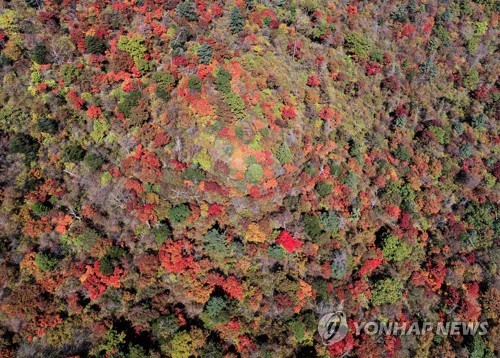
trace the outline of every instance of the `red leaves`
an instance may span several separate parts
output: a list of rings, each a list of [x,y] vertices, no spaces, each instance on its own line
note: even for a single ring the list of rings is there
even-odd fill
[[[83,107],[84,103],[85,103],[83,99],[78,96],[74,90],[70,90],[68,93],[68,98],[76,109],[81,110]]]
[[[87,111],[87,115],[91,118],[93,119],[97,119],[101,117],[102,113],[102,111],[100,107],[94,106],[90,106]]]
[[[358,271],[358,276],[362,277],[372,272],[382,264],[383,260],[381,259],[371,259],[366,261]]]
[[[407,23],[405,24],[404,24],[399,35],[399,37],[408,37],[414,34],[415,30],[415,28],[411,23]]]
[[[276,243],[280,244],[290,253],[301,247],[303,243],[297,239],[293,237],[290,233],[285,230],[284,231],[283,230],[277,239],[276,238]]]
[[[171,138],[168,134],[164,132],[157,133],[153,141],[153,147],[155,148],[162,147],[169,143],[169,142]]]
[[[320,80],[318,76],[316,75],[310,75],[307,81],[307,85],[311,87],[318,87],[320,84]]]
[[[212,217],[217,216],[223,213],[224,212],[224,208],[220,205],[215,203],[209,206],[208,211],[209,216]]]
[[[288,120],[297,118],[296,117],[296,113],[295,108],[291,106],[283,105],[281,109],[283,119]]]
[[[357,15],[358,10],[356,5],[348,5],[346,9],[349,16],[353,16]]]
[[[161,163],[153,152],[148,151],[143,149],[142,145],[137,145],[135,154],[134,154],[126,158],[123,162],[123,167],[124,171],[130,175],[135,174],[142,182],[156,183],[162,175],[161,170]]]
[[[302,56],[301,49],[303,45],[302,42],[301,42],[297,40],[292,40],[294,41],[290,41],[287,47],[287,50],[290,55],[296,60],[300,59]]]
[[[208,284],[212,287],[219,286],[232,298],[237,298],[240,302],[243,298],[243,291],[241,283],[234,276],[230,276],[226,278],[216,273],[211,273],[201,281]]]
[[[370,76],[375,75],[382,72],[381,71],[381,70],[376,63],[372,62],[370,62],[365,66],[366,74]]]

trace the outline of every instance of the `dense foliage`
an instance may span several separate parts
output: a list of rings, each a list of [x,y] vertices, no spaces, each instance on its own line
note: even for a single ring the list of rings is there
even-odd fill
[[[304,357],[353,356],[492,357],[498,354],[500,328],[498,182],[500,175],[498,123],[498,2],[485,0],[417,1],[236,0],[227,2],[207,0],[130,1],[14,0],[0,2],[0,357]],[[489,322],[487,336],[441,336],[432,331],[420,336],[356,336],[352,321],[407,322]],[[341,303],[351,327],[346,339],[333,345],[323,345],[316,328],[327,307]]]

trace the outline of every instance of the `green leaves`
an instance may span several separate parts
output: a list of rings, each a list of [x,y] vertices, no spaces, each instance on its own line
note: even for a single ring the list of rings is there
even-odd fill
[[[249,165],[245,174],[245,176],[246,180],[253,184],[255,184],[263,177],[264,173],[262,166],[256,163],[254,163]]]
[[[348,53],[355,54],[358,58],[362,60],[367,59],[370,54],[372,44],[370,39],[363,34],[358,32],[350,32],[345,35],[344,42],[345,48],[347,49]]]
[[[186,204],[181,204],[176,206],[175,206],[168,210],[168,217],[172,223],[177,224],[179,224],[185,221],[191,214],[191,210],[190,210],[188,205]]]
[[[286,164],[292,161],[293,156],[291,151],[289,147],[286,142],[283,142],[275,153],[276,158],[281,162],[279,163]]]
[[[376,306],[384,304],[393,304],[400,300],[402,296],[403,284],[395,278],[388,278],[377,282],[373,285],[371,303]]]
[[[37,253],[35,257],[35,262],[38,267],[43,271],[48,272],[54,270],[57,266],[59,262],[59,260],[51,254],[45,253]]]
[[[230,17],[230,29],[232,34],[234,34],[238,33],[243,29],[245,22],[245,20],[241,12],[237,6],[233,6]]]
[[[226,324],[231,319],[231,315],[230,308],[227,301],[221,297],[212,297],[207,303],[205,308],[200,317],[206,327],[213,329],[216,325]]]
[[[408,257],[412,253],[412,248],[404,242],[400,240],[394,235],[388,235],[383,239],[382,250],[384,257],[391,261],[397,261],[395,262],[401,261]]]
[[[30,161],[35,160],[38,156],[38,151],[40,146],[38,142],[34,138],[29,135],[21,133],[16,136],[11,140],[9,145],[10,149],[13,153],[19,153],[25,155],[25,163],[29,163]]]
[[[195,21],[199,18],[196,12],[196,8],[195,3],[191,0],[186,0],[186,1],[179,3],[176,9],[176,12],[178,16],[183,17],[190,21]]]
[[[226,94],[230,92],[231,91],[231,87],[230,82],[232,78],[231,74],[223,67],[219,67],[216,74],[216,78],[215,83],[216,89]]]
[[[198,48],[197,53],[199,57],[199,62],[203,64],[208,64],[211,62],[213,53],[212,47],[208,44],[204,43]]]
[[[95,36],[86,36],[85,39],[85,49],[87,53],[96,54],[103,54],[105,51],[107,47],[106,42],[100,38]]]

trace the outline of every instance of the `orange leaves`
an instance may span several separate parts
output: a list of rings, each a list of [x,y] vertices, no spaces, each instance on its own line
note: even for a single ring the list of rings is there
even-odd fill
[[[270,179],[263,184],[263,188],[268,190],[271,189],[276,188],[278,185],[278,181],[275,179]]]
[[[234,276],[229,276],[226,280],[222,282],[222,288],[228,293],[231,298],[235,298],[241,301],[243,298],[243,292],[241,284]]]
[[[188,270],[192,270],[197,271],[198,267],[194,260],[193,256],[189,253],[192,251],[192,245],[188,240],[183,239],[178,241],[170,241],[162,246],[159,252],[159,259],[163,267],[167,269],[168,272],[177,274],[185,272]]]
[[[55,315],[47,315],[43,317],[36,317],[35,320],[35,325],[37,326],[36,331],[37,336],[41,337],[42,336],[46,333],[46,328],[50,328],[56,326],[62,322],[62,318],[57,314],[53,314]]]
[[[36,238],[43,234],[46,234],[50,232],[52,228],[48,218],[44,217],[39,220],[34,219],[29,216],[24,223],[23,230],[22,228],[22,233],[32,238]]]
[[[138,194],[140,194],[144,192],[144,188],[142,184],[139,180],[127,178],[124,183],[124,185],[126,189],[135,191]]]
[[[196,114],[202,116],[206,116],[213,115],[215,114],[215,110],[213,106],[209,104],[206,98],[200,97],[202,98],[194,98],[191,102],[191,107],[195,115]]]
[[[67,214],[65,215],[61,213],[59,213],[57,217],[52,218],[51,222],[56,225],[54,230],[60,234],[62,234],[66,233],[68,227],[71,223],[73,220],[71,216]]]
[[[321,119],[325,121],[331,121],[333,125],[339,125],[342,118],[341,114],[329,107],[323,107],[319,112],[318,114]]]
[[[300,289],[297,291],[296,295],[299,301],[299,303],[294,307],[294,311],[295,313],[299,313],[303,306],[307,301],[308,297],[314,297],[315,293],[311,285],[310,285],[306,282],[304,280],[300,280]]]
[[[144,223],[148,222],[153,223],[157,222],[158,220],[155,210],[156,205],[154,204],[146,204],[136,209],[136,215],[139,220]]]
[[[217,61],[213,61],[209,64],[200,64],[198,67],[197,72],[197,76],[202,79],[205,79],[207,76],[215,71],[217,63],[215,62]]]

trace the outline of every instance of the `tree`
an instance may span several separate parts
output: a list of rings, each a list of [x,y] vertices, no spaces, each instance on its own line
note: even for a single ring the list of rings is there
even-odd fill
[[[292,160],[293,156],[291,151],[289,147],[286,142],[283,142],[278,149],[275,154],[276,158],[281,162],[279,163],[285,164],[289,163]]]
[[[396,303],[402,296],[402,292],[403,286],[400,281],[396,278],[388,278],[377,282],[373,285],[371,301],[373,305],[392,304]]]
[[[85,151],[78,143],[72,143],[64,148],[63,151],[63,157],[65,161],[72,162],[77,162],[81,161],[84,157],[86,152]]]
[[[84,159],[84,163],[92,170],[97,170],[103,165],[106,163],[105,159],[104,159],[100,156],[94,153],[88,152],[85,155]]]
[[[180,204],[176,206],[175,206],[168,210],[168,217],[171,222],[175,224],[179,224],[185,221],[191,214],[191,210],[190,210],[188,205],[186,204]]]
[[[227,301],[221,297],[212,297],[207,303],[205,308],[200,317],[204,324],[208,328],[214,328],[215,326],[227,323],[231,319],[230,309]]]
[[[319,195],[322,197],[326,196],[332,193],[333,189],[333,185],[330,183],[323,181],[321,181],[316,184],[315,188]]]
[[[235,34],[240,32],[243,28],[245,24],[245,19],[241,13],[241,12],[237,6],[233,6],[230,16],[230,29],[232,34]]]
[[[245,178],[251,183],[255,184],[263,177],[264,173],[262,166],[256,163],[254,163],[249,165],[245,174]]]
[[[41,270],[46,272],[54,270],[57,266],[59,261],[57,258],[50,254],[42,253],[37,253],[35,257],[35,262],[37,265]]]
[[[85,39],[85,48],[87,53],[96,54],[103,54],[107,48],[106,44],[104,40],[98,37],[94,36],[86,36]]]
[[[201,92],[202,86],[202,80],[196,75],[191,75],[188,80],[188,87],[194,91],[197,92]]]
[[[303,243],[299,240],[293,237],[288,231],[284,230],[280,233],[280,234],[276,240],[276,243],[280,244],[290,253],[301,247]]]
[[[10,145],[10,150],[14,153],[19,153],[25,155],[25,161],[28,162],[34,160],[38,157],[38,151],[40,147],[39,143],[35,139],[29,135],[21,133],[16,136],[11,140]]]
[[[178,16],[183,17],[190,21],[195,21],[199,18],[196,12],[196,8],[195,3],[191,0],[186,0],[182,2],[176,7],[176,12]]]
[[[58,122],[54,120],[44,117],[40,117],[37,121],[37,126],[41,133],[42,132],[52,134],[56,134],[58,131]]]
[[[230,83],[232,78],[231,74],[223,67],[219,67],[216,74],[216,78],[215,83],[217,90],[218,90],[226,94],[230,92],[231,91],[231,87]]]
[[[350,32],[345,36],[344,41],[345,46],[349,53],[355,54],[359,59],[363,60],[368,58],[372,46],[371,42],[364,34],[357,32]]]
[[[49,55],[47,47],[43,44],[37,44],[30,52],[30,56],[33,62],[34,62],[41,65],[50,63],[49,62]]]
[[[386,235],[383,241],[382,247],[383,245],[382,251],[385,257],[389,260],[396,261],[396,262],[401,261],[408,257],[412,251],[411,247],[404,242],[400,240],[394,235]]]
[[[212,60],[213,51],[212,47],[208,44],[207,43],[203,43],[202,45],[198,47],[197,54],[199,58],[199,62],[203,64],[209,64]]]

